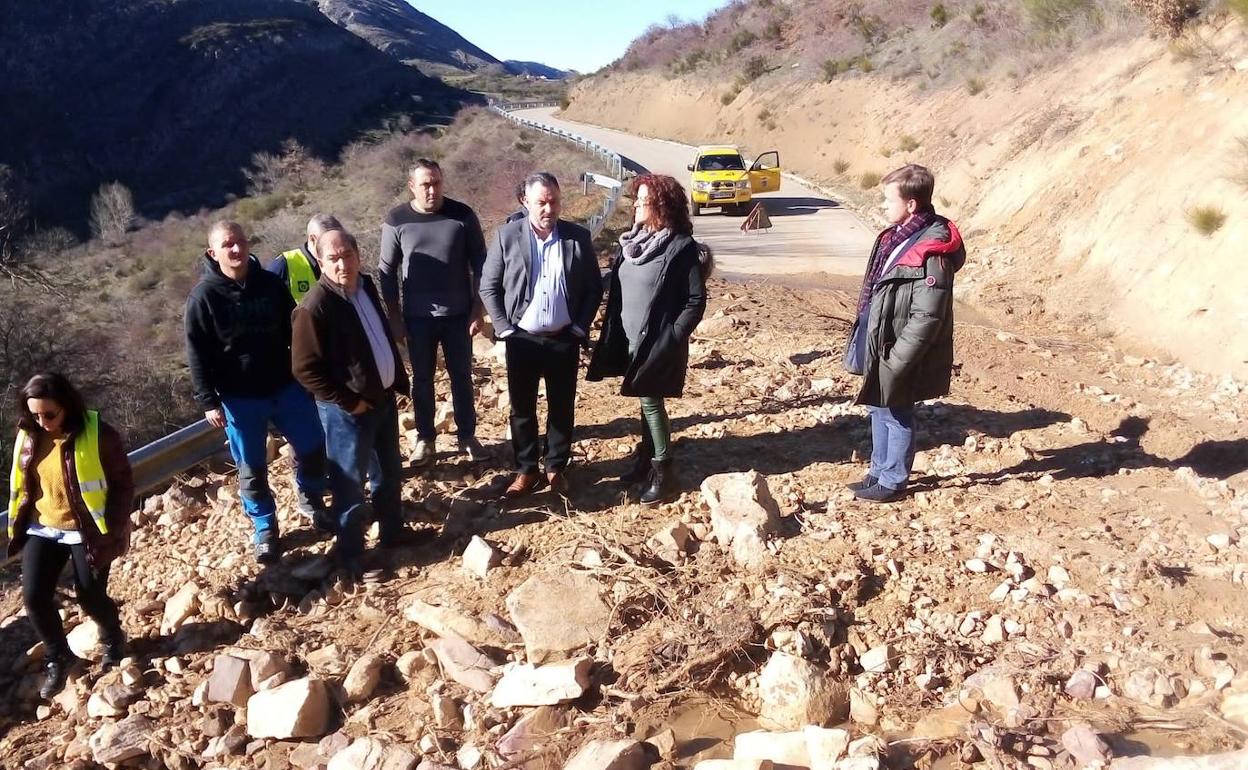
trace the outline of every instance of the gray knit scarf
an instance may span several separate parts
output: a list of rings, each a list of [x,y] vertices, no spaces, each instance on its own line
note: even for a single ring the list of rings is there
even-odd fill
[[[652,230],[644,224],[636,224],[631,230],[620,235],[619,242],[624,258],[632,264],[639,265],[647,263],[663,252],[673,236],[673,232],[668,228],[664,228],[657,231]]]

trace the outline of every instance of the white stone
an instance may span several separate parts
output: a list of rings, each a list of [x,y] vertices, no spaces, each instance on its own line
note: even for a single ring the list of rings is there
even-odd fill
[[[717,542],[731,550],[738,564],[752,568],[758,567],[765,554],[758,546],[778,530],[780,516],[779,507],[772,496],[766,478],[754,471],[743,473],[730,473],[714,475],[704,480],[701,485],[701,495],[710,509],[713,536]],[[733,547],[737,540],[743,541],[739,547]]]
[[[404,611],[405,618],[431,631],[439,637],[457,636],[474,645],[497,647],[505,647],[512,641],[506,635],[477,618],[468,616],[452,609],[430,604],[415,598]]]
[[[811,763],[805,734],[800,730],[788,732],[776,732],[760,730],[741,733],[734,737],[732,759],[753,761],[768,760],[776,764],[810,768]]]
[[[839,759],[844,756],[850,743],[850,734],[847,730],[836,728],[825,728],[808,725],[802,728],[806,741],[811,770],[831,770]]]
[[[456,637],[435,640],[429,644],[445,674],[455,681],[477,692],[488,693],[494,688],[496,661],[465,641]]]
[[[377,654],[366,654],[358,659],[351,667],[343,683],[344,691],[348,702],[362,702],[368,700],[372,695],[380,681],[381,675],[387,661],[385,657]]]
[[[571,701],[583,695],[589,685],[589,675],[593,662],[588,656],[540,666],[528,664],[514,664],[505,668],[502,677],[492,692],[491,703],[495,708],[513,708],[519,706],[533,706],[554,705]]]
[[[345,749],[336,753],[329,761],[328,770],[414,770],[419,762],[420,757],[404,747],[392,744],[375,737],[362,737],[356,739]]]
[[[171,635],[181,628],[184,622],[199,610],[199,594],[201,590],[197,583],[192,581],[186,583],[171,597],[167,601],[164,608],[161,624],[161,634],[166,635]]]
[[[1223,717],[1242,728],[1248,729],[1248,692],[1228,693],[1222,700],[1219,709]]]
[[[1110,770],[1243,770],[1248,767],[1248,749],[1221,754],[1201,756],[1147,757],[1137,757],[1116,759],[1111,763]]]
[[[990,568],[985,560],[976,558],[965,561],[964,566],[968,572],[982,574],[988,572]]]
[[[891,645],[885,644],[872,648],[860,656],[858,661],[864,673],[883,673],[892,671],[895,653]]]
[[[1112,757],[1112,753],[1108,745],[1091,727],[1085,724],[1077,724],[1064,731],[1061,737],[1061,744],[1070,754],[1081,767],[1095,763],[1107,763]]]
[[[462,556],[463,567],[469,572],[481,578],[487,577],[488,572],[502,562],[504,554],[481,537],[474,535],[465,549]]]
[[[209,685],[206,698],[209,702],[226,703],[243,707],[254,692],[251,681],[249,661],[230,655],[223,654],[215,656],[212,672],[209,677]]]
[[[849,714],[849,694],[843,683],[829,676],[828,672],[803,659],[777,651],[769,658],[760,675],[758,685],[761,704],[760,723],[781,728],[796,729],[809,725],[823,726],[829,723],[842,721]]]
[[[247,726],[248,734],[254,738],[271,738],[282,739],[315,737],[323,735],[327,729],[329,718],[329,700],[325,684],[322,680],[314,678],[302,678],[252,695],[247,704],[248,721]]]
[[[118,763],[146,755],[149,750],[149,743],[154,724],[149,718],[139,715],[133,715],[118,722],[105,724],[92,734],[88,742],[94,761],[100,764]]]
[[[95,660],[101,657],[103,651],[99,628],[93,620],[87,619],[73,628],[66,636],[66,640],[72,652],[79,658]]]
[[[605,637],[611,612],[601,597],[603,585],[584,573],[553,570],[531,576],[507,596],[505,603],[512,620],[523,638],[529,662],[537,664],[567,657],[571,653]]]
[[[453,698],[436,694],[431,700],[431,706],[434,716],[435,725],[444,729],[460,730],[464,727],[463,715],[458,702]]]
[[[96,692],[89,697],[86,707],[88,716],[93,719],[110,718],[121,716],[125,713],[124,709],[113,706],[105,699],[102,693]]]

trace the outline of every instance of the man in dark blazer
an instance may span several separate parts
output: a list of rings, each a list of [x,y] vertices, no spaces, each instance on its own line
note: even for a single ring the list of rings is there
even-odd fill
[[[555,177],[545,171],[529,175],[524,184],[527,218],[502,225],[490,244],[480,283],[480,296],[497,335],[505,343],[510,407],[511,438],[518,474],[504,493],[509,499],[524,496],[548,483],[559,492],[567,489],[564,474],[570,455],[575,412],[575,395],[579,364],[579,350],[585,343],[603,294],[601,275],[589,232],[581,226],[560,219],[560,187]],[[545,476],[538,471],[542,452],[537,427],[537,400],[539,381],[545,380],[548,405],[545,450]]]

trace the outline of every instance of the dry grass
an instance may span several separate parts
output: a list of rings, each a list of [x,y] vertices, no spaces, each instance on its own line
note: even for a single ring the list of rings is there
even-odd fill
[[[845,173],[851,166],[850,162],[842,158],[837,158],[833,163],[833,168],[836,174],[840,175]]]
[[[871,189],[876,187],[879,185],[882,178],[880,174],[875,172],[864,172],[859,177],[859,184],[862,189]]]

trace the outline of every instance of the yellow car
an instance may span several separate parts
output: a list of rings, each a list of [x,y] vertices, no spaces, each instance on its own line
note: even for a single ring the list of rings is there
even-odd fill
[[[696,217],[704,206],[720,207],[724,213],[746,213],[754,194],[779,191],[781,174],[778,152],[774,151],[762,152],[748,168],[737,146],[712,145],[698,147],[696,160],[686,167],[692,174],[690,186],[692,213]]]

